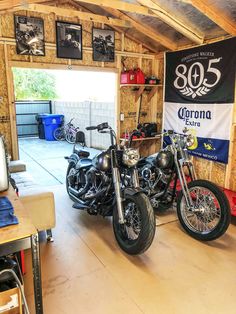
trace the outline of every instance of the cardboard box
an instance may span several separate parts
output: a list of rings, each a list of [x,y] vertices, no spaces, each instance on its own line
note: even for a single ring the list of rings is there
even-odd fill
[[[0,313],[3,314],[22,314],[22,303],[20,289],[18,288],[13,288],[0,293]]]

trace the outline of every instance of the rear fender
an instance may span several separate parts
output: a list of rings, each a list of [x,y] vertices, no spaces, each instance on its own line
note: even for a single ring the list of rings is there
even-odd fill
[[[73,163],[77,164],[79,160],[79,157],[75,154],[70,155],[72,156],[66,157],[64,158],[68,160],[68,163],[75,162]]]

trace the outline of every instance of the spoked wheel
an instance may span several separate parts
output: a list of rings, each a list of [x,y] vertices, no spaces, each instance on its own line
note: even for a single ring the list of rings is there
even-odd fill
[[[65,134],[64,127],[58,127],[60,128],[56,128],[53,133],[54,138],[58,141],[62,141],[65,140]]]
[[[205,180],[196,180],[189,183],[188,186],[193,203],[193,209],[188,209],[185,198],[181,190],[177,199],[177,212],[179,220],[182,226],[186,231],[189,234],[196,239],[204,241],[208,241],[216,239],[225,233],[229,225],[231,217],[229,202],[224,193],[214,184]]]
[[[66,135],[65,138],[68,143],[73,144],[75,143],[76,137],[76,133],[72,132],[69,131]]]
[[[153,209],[147,196],[142,193],[131,195],[127,196],[123,203],[123,211],[125,222],[125,224],[120,224],[117,209],[114,209],[113,216],[113,227],[115,236],[118,243],[123,250],[127,253],[133,255],[140,254],[146,251],[150,246],[153,240],[155,233],[155,218]]]

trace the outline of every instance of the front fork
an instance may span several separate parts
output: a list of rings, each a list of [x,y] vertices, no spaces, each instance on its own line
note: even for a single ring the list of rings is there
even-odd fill
[[[121,193],[121,189],[120,174],[119,170],[116,156],[115,151],[113,148],[111,151],[111,162],[112,168],[113,182],[115,191],[117,207],[118,212],[119,222],[120,224],[124,224],[125,222],[123,212],[122,200]]]
[[[178,174],[178,177],[180,181],[183,193],[184,196],[186,201],[187,207],[189,209],[194,209],[194,205],[189,191],[185,175],[183,168],[183,161],[177,159],[177,155],[175,153],[175,162]],[[190,163],[189,168],[190,166],[189,170],[191,170],[190,175],[192,180],[194,180],[196,179],[196,175],[193,167]]]

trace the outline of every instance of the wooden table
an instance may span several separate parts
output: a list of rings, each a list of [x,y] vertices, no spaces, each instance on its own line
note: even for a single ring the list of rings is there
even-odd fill
[[[39,250],[39,245],[38,234],[36,229],[29,218],[27,210],[23,206],[12,187],[10,187],[8,191],[0,193],[0,196],[7,196],[14,208],[14,212],[17,217],[20,223],[16,225],[7,226],[0,229],[0,256],[4,256],[13,253],[30,248],[31,248],[32,254],[33,277],[34,283],[35,308],[36,314],[43,314],[42,290],[41,279],[40,255]]]

